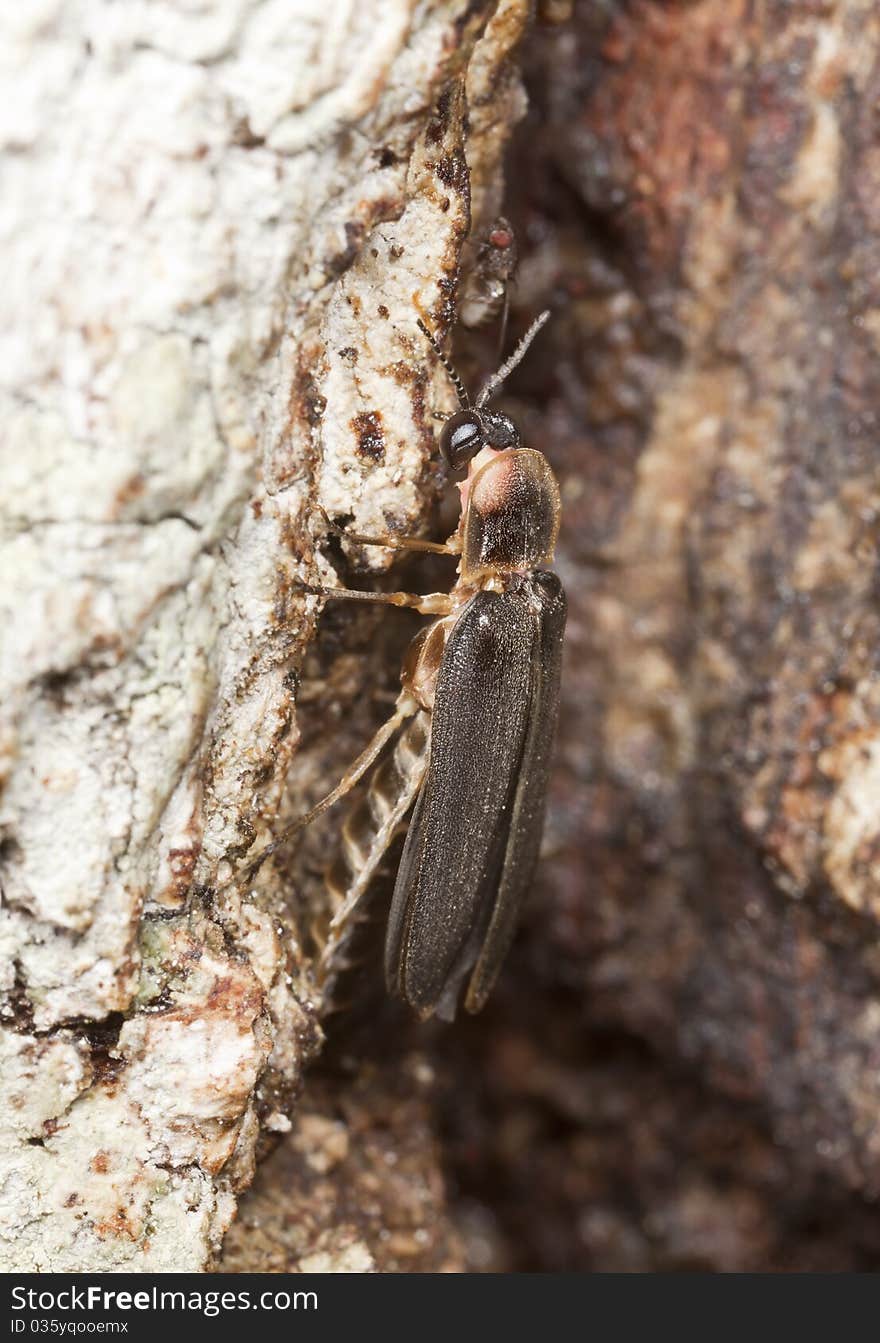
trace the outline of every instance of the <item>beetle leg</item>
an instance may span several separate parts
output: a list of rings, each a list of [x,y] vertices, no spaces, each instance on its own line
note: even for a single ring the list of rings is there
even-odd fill
[[[339,529],[335,529],[340,537],[357,544],[378,546],[400,550],[406,550],[451,555],[459,554],[461,544],[455,545],[454,541],[442,543],[432,542],[418,538],[390,534],[374,537]]]
[[[360,601],[387,604],[399,607],[414,609],[425,615],[449,615],[453,608],[453,603],[449,593],[434,593],[422,595],[399,592],[386,593],[340,588],[319,587],[309,584],[302,584],[303,590],[309,594],[323,597],[327,599]]]
[[[336,786],[310,810],[288,824],[253,858],[245,864],[237,881],[250,879],[266,859],[296,833],[305,828],[347,794],[359,781],[375,762],[389,741],[406,721],[413,716],[420,706],[413,696],[404,690],[399,697],[394,713],[377,731],[367,746],[350,766]]]
[[[372,536],[351,532],[332,521],[323,509],[320,509],[329,530],[343,539],[362,545],[372,545],[395,549],[454,555],[460,553],[460,540],[455,536],[445,543],[433,542],[420,538],[388,533],[378,536]]]

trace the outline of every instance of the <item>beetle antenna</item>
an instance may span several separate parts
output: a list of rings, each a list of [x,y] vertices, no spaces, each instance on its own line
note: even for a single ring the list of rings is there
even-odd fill
[[[504,286],[504,294],[502,315],[499,334],[496,351],[496,362],[501,360],[502,353],[505,345],[510,308],[510,292],[509,283]]]
[[[534,321],[504,364],[488,380],[478,395],[476,402],[476,408],[481,409],[498,390],[508,376],[521,362],[535,337],[551,315],[549,310],[544,310]]]
[[[416,324],[428,340],[436,355],[446,371],[456,390],[460,404],[463,409],[470,409],[470,400],[468,394],[460,377],[446,356],[433,334],[419,317]]]

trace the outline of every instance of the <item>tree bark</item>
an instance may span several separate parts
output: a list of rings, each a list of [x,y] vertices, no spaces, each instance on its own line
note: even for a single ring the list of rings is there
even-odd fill
[[[449,1100],[452,1154],[461,1188],[494,1210],[496,1263],[526,1268],[709,1269],[877,1268],[879,1248],[869,1205],[880,1189],[877,938],[880,819],[877,564],[880,277],[876,113],[880,81],[880,17],[862,0],[664,3],[577,4],[572,25],[537,32],[526,48],[531,112],[518,148],[508,209],[526,246],[516,295],[526,312],[550,304],[555,318],[518,384],[527,439],[544,446],[562,477],[565,511],[560,564],[571,599],[562,730],[545,859],[529,924],[495,1006],[504,1019],[454,1062],[461,1111]],[[499,1132],[517,1136],[499,1156]],[[596,551],[615,561],[597,570]]]
[[[6,1270],[199,1269],[209,1264],[253,1171],[258,1134],[284,1132],[303,1064],[319,1041],[314,996],[301,950],[304,912],[274,867],[245,891],[224,883],[277,826],[298,734],[293,707],[296,676],[315,629],[316,604],[300,586],[334,578],[314,539],[325,532],[318,505],[366,532],[419,525],[432,494],[433,411],[450,403],[415,323],[420,311],[442,333],[453,315],[452,286],[464,238],[500,196],[499,156],[522,101],[509,58],[527,18],[525,2],[229,3],[202,12],[52,4],[7,19],[7,58],[18,74],[1,132],[6,153],[4,331],[2,774],[3,1177],[0,1181],[0,1265]]]
[[[436,1077],[431,1099],[467,1266],[508,1270],[869,1270],[880,1263],[874,1203],[878,1189],[878,802],[877,425],[879,284],[875,106],[880,92],[880,18],[862,0],[584,4],[567,24],[536,27],[523,48],[530,113],[517,140],[505,209],[515,223],[522,257],[514,293],[514,326],[548,305],[554,318],[509,388],[507,406],[560,474],[565,508],[558,565],[570,597],[563,714],[543,861],[521,937],[484,1016],[423,1042]],[[474,352],[459,339],[457,361]]]
[[[4,329],[5,471],[2,932],[5,953],[3,1267],[205,1267],[269,1138],[292,1130],[261,1167],[218,1261],[232,1269],[853,1269],[880,1263],[872,1201],[878,1195],[880,718],[877,603],[878,181],[874,107],[880,94],[880,21],[870,0],[620,0],[541,3],[522,51],[530,104],[503,197],[499,155],[524,105],[512,57],[524,32],[524,4],[362,4],[355,20],[283,3],[138,25],[109,5],[93,32],[46,6],[14,32],[28,72],[4,133],[17,200]],[[431,414],[452,400],[414,325],[418,309],[442,332],[455,314],[455,280],[473,239],[501,207],[515,222],[522,262],[512,292],[514,328],[548,305],[554,318],[509,387],[507,406],[560,475],[565,513],[558,565],[570,596],[563,715],[542,865],[521,935],[486,1013],[450,1028],[413,1025],[377,1005],[326,1027],[331,1047],[295,1106],[303,1066],[321,1041],[306,946],[338,818],[263,869],[253,889],[221,885],[282,823],[333,783],[381,719],[407,630],[370,612],[321,617],[297,585],[384,567],[381,556],[327,540],[317,505],[362,533],[424,524],[438,495]],[[456,353],[467,374],[492,363],[491,339],[459,334]]]
[[[599,261],[557,332],[560,381],[580,385],[587,429],[578,466],[565,565],[575,576],[575,666],[562,745],[571,791],[563,803],[587,821],[593,886],[586,902],[592,1011],[638,1032],[695,1069],[713,1089],[754,1100],[793,1153],[867,1195],[877,1193],[877,1087],[878,743],[877,483],[878,289],[874,115],[880,78],[880,23],[874,7],[853,0],[798,6],[705,3],[618,6],[581,24],[582,60],[570,62],[571,81],[548,81],[545,112],[552,164],[587,216]],[[620,562],[594,582],[583,580],[577,541],[612,550]]]

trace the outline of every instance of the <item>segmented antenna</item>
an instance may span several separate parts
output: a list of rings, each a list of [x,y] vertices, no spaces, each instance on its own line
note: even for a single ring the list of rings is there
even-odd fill
[[[534,321],[504,364],[488,380],[478,395],[476,402],[476,408],[480,410],[497,391],[509,375],[521,362],[534,338],[550,317],[550,310],[544,310]]]
[[[418,327],[428,340],[451,380],[456,390],[460,404],[463,409],[469,409],[471,404],[468,394],[460,377],[446,356],[433,334],[422,320],[418,317],[417,322]]]

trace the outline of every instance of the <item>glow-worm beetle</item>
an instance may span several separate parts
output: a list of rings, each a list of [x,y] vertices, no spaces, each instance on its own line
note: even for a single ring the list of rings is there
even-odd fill
[[[534,322],[509,359],[485,384],[474,404],[426,326],[420,326],[455,384],[461,408],[444,422],[439,451],[451,469],[469,468],[461,485],[462,513],[456,533],[443,545],[399,536],[370,537],[342,532],[355,543],[459,555],[458,577],[450,592],[427,595],[306,588],[330,599],[390,603],[437,617],[411,644],[402,673],[402,688],[394,712],[332,792],[247,864],[250,873],[293,832],[317,817],[347,793],[395,741],[366,798],[342,830],[343,859],[327,879],[338,904],[315,970],[326,995],[344,960],[344,947],[362,898],[387,849],[413,807],[390,908],[385,941],[385,984],[421,1017],[452,1019],[463,989],[465,1009],[474,1013],[484,1005],[501,967],[537,862],[558,704],[566,602],[560,579],[544,566],[552,562],[560,519],[560,492],[549,463],[540,451],[524,448],[514,422],[487,406],[549,316],[546,311]]]

